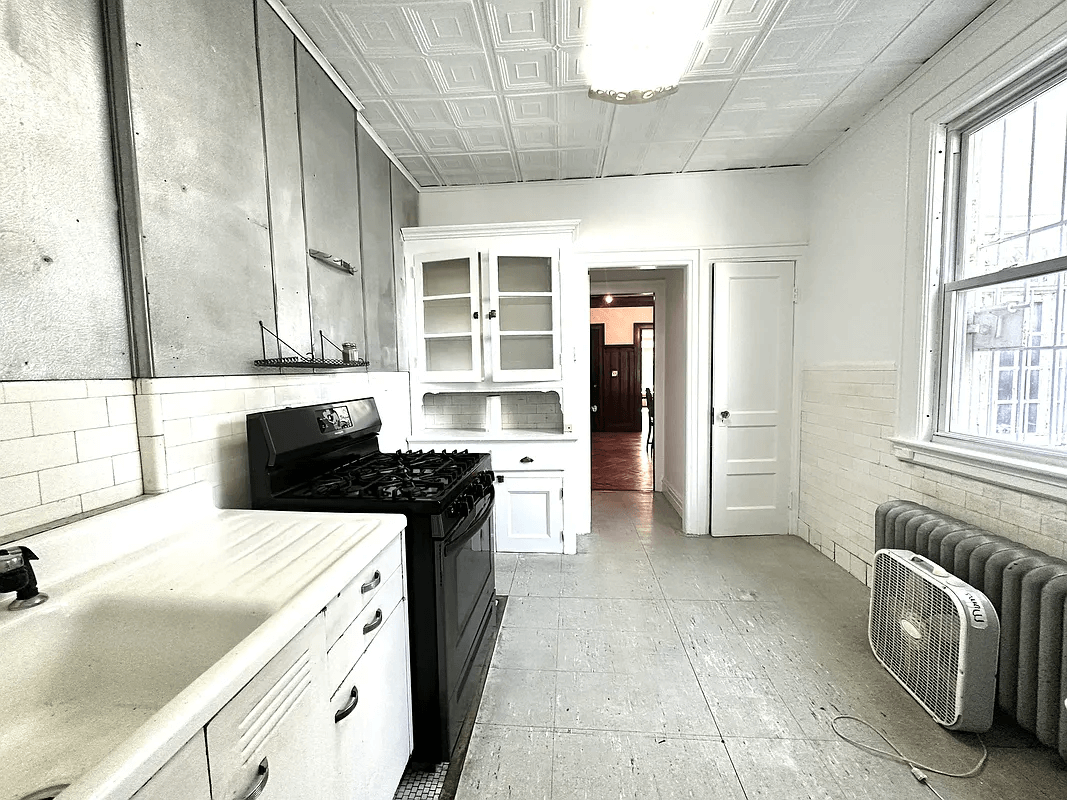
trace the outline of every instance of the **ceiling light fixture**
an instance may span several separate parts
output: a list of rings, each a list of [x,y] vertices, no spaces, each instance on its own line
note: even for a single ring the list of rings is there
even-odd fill
[[[613,302],[613,298],[611,294],[604,296],[604,300],[605,304],[610,304]]]
[[[590,81],[588,97],[618,104],[634,104],[654,101],[677,92],[679,82],[688,65],[714,4],[713,0],[594,0],[590,10],[584,70]]]

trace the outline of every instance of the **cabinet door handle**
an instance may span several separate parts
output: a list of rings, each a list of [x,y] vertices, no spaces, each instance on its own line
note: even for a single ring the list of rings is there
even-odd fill
[[[524,456],[524,457],[520,459],[520,463],[531,463],[535,460],[534,459],[528,456]]]
[[[248,791],[240,800],[254,800],[262,794],[267,784],[269,777],[269,765],[268,760],[265,756],[260,763],[257,772],[257,777]]]
[[[364,594],[369,592],[376,588],[381,582],[381,576],[380,571],[376,570],[371,580],[361,585],[361,593]]]
[[[493,319],[497,317],[497,310],[493,309],[488,312],[488,315],[487,315],[489,319]]]
[[[341,709],[335,712],[335,724],[340,722],[352,713],[358,704],[359,698],[358,688],[353,685],[351,692],[349,702]]]
[[[373,620],[363,626],[363,631],[364,635],[368,634],[380,626],[383,621],[383,616],[382,611],[379,607],[376,612]]]

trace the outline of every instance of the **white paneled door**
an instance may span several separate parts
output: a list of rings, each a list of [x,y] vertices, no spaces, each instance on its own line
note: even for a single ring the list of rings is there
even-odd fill
[[[713,272],[712,457],[711,534],[717,536],[786,533],[790,442],[790,406],[792,363],[794,262],[715,262]]]

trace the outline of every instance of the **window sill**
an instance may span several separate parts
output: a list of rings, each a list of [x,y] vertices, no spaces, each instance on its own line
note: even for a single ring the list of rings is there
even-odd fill
[[[918,441],[890,436],[894,455],[902,461],[954,474],[1028,494],[1067,502],[1067,469],[1025,459],[964,446],[925,441]]]

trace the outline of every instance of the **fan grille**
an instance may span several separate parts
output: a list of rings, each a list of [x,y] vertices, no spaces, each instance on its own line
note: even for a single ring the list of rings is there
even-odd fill
[[[957,696],[957,680],[960,672],[959,653],[962,624],[958,610],[944,591],[888,554],[876,553],[870,620],[870,638],[873,648],[888,670],[918,698],[936,719],[944,724],[952,724],[958,719]]]

